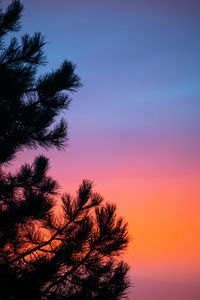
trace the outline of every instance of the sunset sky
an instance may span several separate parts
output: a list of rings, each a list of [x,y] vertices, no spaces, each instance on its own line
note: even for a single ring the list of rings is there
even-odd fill
[[[200,17],[200,2],[193,0],[120,0],[22,0],[25,7],[22,22],[22,33],[42,32],[48,43],[45,48],[49,63],[45,68],[41,68],[40,72],[49,71],[57,67],[66,58],[77,65],[77,71],[84,85],[77,93],[72,95],[73,101],[69,112],[65,114],[69,124],[69,139],[68,146],[64,152],[50,151],[46,153],[51,162],[51,173],[58,181],[64,191],[75,193],[83,178],[94,180],[94,189],[102,194],[106,200],[117,204],[119,214],[128,221],[131,242],[125,257],[131,266],[130,275],[135,287],[130,290],[129,300],[196,300],[200,299],[200,123]],[[32,162],[35,154],[43,151],[24,151],[13,162],[14,170],[23,162]]]

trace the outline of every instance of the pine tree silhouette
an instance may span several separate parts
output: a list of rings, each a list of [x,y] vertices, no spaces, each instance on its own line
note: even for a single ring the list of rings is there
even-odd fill
[[[120,252],[125,249],[128,243],[127,225],[122,218],[117,217],[115,205],[103,204],[103,198],[92,190],[92,182],[84,179],[78,190],[76,196],[72,197],[68,194],[61,196],[59,208],[55,199],[59,196],[57,182],[47,175],[49,167],[49,162],[47,158],[41,155],[36,157],[32,165],[24,164],[16,174],[11,174],[6,171],[7,164],[11,161],[17,152],[27,147],[32,148],[43,147],[47,149],[51,147],[63,148],[67,137],[67,124],[65,120],[56,121],[61,111],[67,108],[71,100],[67,92],[75,91],[81,86],[80,79],[75,73],[75,65],[68,61],[64,61],[60,68],[45,75],[37,77],[38,67],[45,64],[46,60],[43,50],[45,43],[44,39],[40,33],[36,33],[32,36],[24,35],[20,42],[15,38],[11,39],[9,45],[5,44],[5,36],[9,33],[20,29],[20,20],[23,7],[20,1],[13,1],[5,11],[0,10],[0,299],[36,299],[120,299],[124,297],[129,286],[127,275],[128,268],[127,264],[120,260]]]

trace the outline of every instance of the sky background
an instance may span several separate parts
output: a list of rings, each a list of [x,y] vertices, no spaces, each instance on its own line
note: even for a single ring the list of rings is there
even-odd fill
[[[106,0],[23,0],[25,7],[22,25],[22,33],[40,31],[44,34],[48,43],[45,48],[50,63],[39,72],[49,71],[59,66],[62,61],[67,58],[77,65],[77,72],[80,76],[84,85],[73,97],[70,111],[65,114],[69,124],[69,145],[64,152],[52,151],[45,154],[51,159],[51,173],[58,181],[65,192],[75,192],[84,177],[93,180],[95,190],[101,193],[106,200],[117,204],[119,214],[128,221],[131,242],[125,257],[131,266],[130,275],[135,286],[129,293],[129,300],[200,300],[200,193],[199,189],[200,169],[200,59],[200,17],[200,2],[193,0],[184,1],[172,0],[165,1],[153,0]],[[31,162],[37,152],[25,151],[18,156],[13,163],[13,168],[18,168],[23,161]],[[3,0],[3,6],[10,2]]]

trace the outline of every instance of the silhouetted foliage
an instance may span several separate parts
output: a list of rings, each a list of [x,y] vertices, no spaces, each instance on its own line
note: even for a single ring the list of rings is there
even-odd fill
[[[36,33],[31,37],[25,34],[19,43],[16,38],[11,39],[10,44],[6,47],[4,38],[6,34],[20,29],[20,19],[23,7],[19,1],[13,1],[4,12],[0,10],[0,299],[112,299],[120,299],[124,296],[129,284],[127,277],[128,266],[120,260],[119,253],[126,248],[128,242],[127,225],[122,219],[116,216],[116,206],[109,204],[102,204],[103,198],[98,194],[93,192],[92,182],[84,179],[80,186],[75,197],[66,194],[60,197],[57,182],[47,175],[50,163],[43,155],[36,157],[32,165],[24,164],[16,174],[6,173],[6,165],[15,155],[19,151],[25,147],[36,147],[41,146],[47,148],[54,146],[58,148],[63,148],[67,135],[67,125],[65,119],[55,124],[56,118],[62,110],[67,108],[71,100],[66,91],[76,91],[80,84],[80,78],[74,73],[75,67],[71,62],[65,61],[59,69],[38,78],[37,73],[38,67],[46,62],[43,50],[45,42],[40,33]]]

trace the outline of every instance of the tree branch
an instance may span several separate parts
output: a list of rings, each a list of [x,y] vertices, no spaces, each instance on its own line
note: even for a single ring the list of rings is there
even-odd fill
[[[38,250],[42,250],[40,249],[42,248],[49,245],[58,235],[63,233],[63,232],[74,220],[77,216],[79,214],[80,210],[74,215],[73,219],[72,219],[68,222],[60,229],[47,241],[27,251],[19,256],[15,258],[9,262],[8,261],[8,265],[10,265],[16,262],[17,261],[18,261]]]

